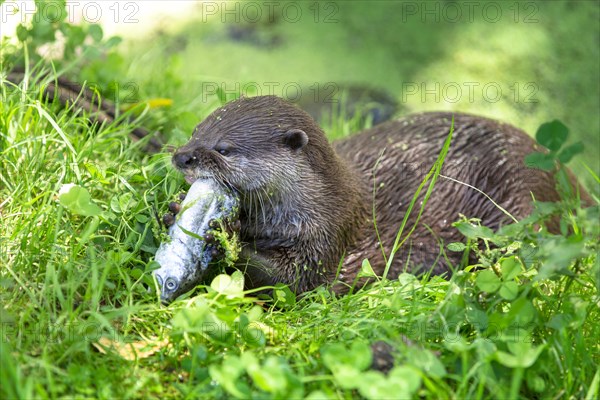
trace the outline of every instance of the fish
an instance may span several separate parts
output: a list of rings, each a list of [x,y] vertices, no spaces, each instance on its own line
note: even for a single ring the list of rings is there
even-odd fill
[[[160,299],[163,304],[168,304],[200,283],[210,264],[214,259],[218,244],[205,240],[205,236],[211,232],[209,224],[212,220],[222,221],[226,220],[233,221],[237,219],[239,211],[239,199],[236,194],[209,178],[202,178],[193,182],[185,198],[181,204],[181,209],[174,224],[169,228],[168,233],[170,240],[162,241],[153,259],[161,266],[153,272],[160,289]]]

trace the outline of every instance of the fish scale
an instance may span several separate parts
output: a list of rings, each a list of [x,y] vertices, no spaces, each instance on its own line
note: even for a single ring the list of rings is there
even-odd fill
[[[169,228],[168,233],[170,240],[162,242],[155,256],[155,260],[160,264],[160,268],[154,271],[161,290],[160,296],[163,303],[169,303],[182,294],[190,290],[200,283],[214,257],[212,251],[217,245],[207,242],[203,239],[210,229],[209,224],[211,220],[237,219],[239,209],[237,196],[211,179],[199,179],[192,184],[185,198],[181,204],[181,210],[178,214],[176,222]]]

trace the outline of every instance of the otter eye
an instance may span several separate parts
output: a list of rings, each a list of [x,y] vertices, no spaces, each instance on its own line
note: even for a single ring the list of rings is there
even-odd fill
[[[227,156],[227,155],[231,154],[232,148],[232,146],[228,144],[224,143],[219,143],[221,144],[217,144],[214,148],[214,150],[223,156]]]
[[[177,287],[178,286],[176,281],[172,278],[168,278],[165,283],[165,286],[167,290],[172,291],[176,289]]]

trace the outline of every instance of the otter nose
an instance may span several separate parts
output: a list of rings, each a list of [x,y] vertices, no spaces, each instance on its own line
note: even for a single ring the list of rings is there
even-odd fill
[[[180,169],[188,169],[193,167],[197,165],[197,158],[192,151],[178,151],[173,155],[172,160],[175,166]]]

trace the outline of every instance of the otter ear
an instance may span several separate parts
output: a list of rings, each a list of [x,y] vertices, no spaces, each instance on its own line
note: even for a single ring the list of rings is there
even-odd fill
[[[293,150],[298,150],[302,148],[307,145],[309,140],[307,134],[303,130],[297,129],[291,129],[285,132],[283,136],[283,140],[284,144],[291,148]]]

